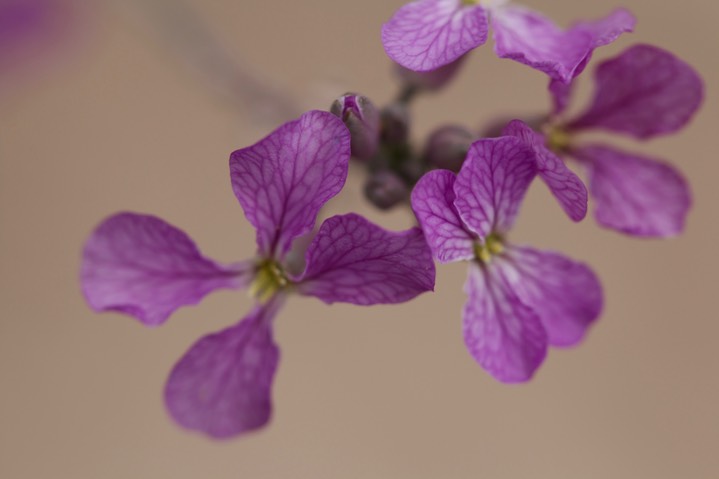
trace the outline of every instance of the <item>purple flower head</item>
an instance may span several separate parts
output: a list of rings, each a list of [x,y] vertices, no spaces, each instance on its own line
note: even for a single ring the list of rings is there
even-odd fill
[[[588,171],[590,192],[595,203],[595,217],[601,225],[631,235],[643,237],[669,237],[682,233],[691,201],[689,186],[679,172],[664,161],[626,152],[604,144],[576,144],[576,135],[594,130],[606,130],[643,140],[677,131],[686,125],[703,101],[703,86],[701,78],[691,67],[667,51],[648,45],[637,45],[626,50],[618,56],[599,65],[595,74],[596,88],[594,98],[588,109],[573,119],[563,120],[561,116],[569,102],[571,89],[555,83],[549,86],[554,99],[555,111],[552,122],[540,134],[518,120],[510,123],[503,132],[521,139],[534,150],[538,157],[540,174],[572,219],[579,219],[582,205],[586,205],[586,193],[583,200],[579,195],[584,188],[576,176],[567,169],[560,156],[576,159]]]
[[[418,0],[401,7],[382,28],[382,42],[390,58],[404,67],[416,71],[431,71],[454,62],[473,49],[484,44],[487,39],[490,21],[494,31],[495,51],[500,58],[509,58],[546,73],[550,78],[567,84],[581,72],[596,48],[612,42],[622,33],[632,31],[636,22],[634,16],[625,9],[617,9],[601,20],[589,22],[579,22],[566,30],[561,29],[550,20],[537,12],[511,4],[506,0],[481,1],[477,0]]]
[[[206,258],[184,232],[155,217],[130,213],[120,213],[104,221],[89,238],[84,249],[81,276],[82,288],[89,305],[97,311],[117,311],[130,314],[147,326],[161,325],[178,307],[198,303],[205,295],[217,289],[248,287],[258,302],[249,315],[232,327],[206,336],[196,342],[174,367],[165,388],[165,404],[173,418],[185,428],[198,430],[216,438],[230,437],[266,425],[271,413],[271,385],[280,355],[272,334],[273,319],[290,292],[314,296],[327,303],[343,302],[361,305],[401,303],[434,288],[434,267],[429,249],[419,228],[395,233],[383,229],[354,214],[331,217],[323,223],[305,251],[305,270],[297,275],[290,269],[288,253],[295,240],[312,231],[320,208],[341,190],[346,179],[350,152],[350,134],[341,120],[328,112],[312,111],[284,125],[256,144],[234,152],[229,160],[233,191],[255,229],[258,254],[255,259],[226,266]]]
[[[563,347],[574,345],[582,339],[591,323],[599,316],[602,308],[602,290],[598,279],[588,267],[558,254],[513,245],[507,242],[507,235],[513,224],[528,187],[538,170],[534,152],[516,137],[479,140],[473,144],[458,175],[444,169],[431,171],[420,180],[412,192],[412,206],[435,258],[442,263],[469,261],[469,275],[464,288],[468,298],[463,311],[463,330],[465,343],[470,353],[478,363],[499,381],[510,383],[528,381],[545,358],[548,345]]]

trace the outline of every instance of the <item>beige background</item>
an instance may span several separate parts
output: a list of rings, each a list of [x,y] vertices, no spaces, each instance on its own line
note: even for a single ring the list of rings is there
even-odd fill
[[[598,228],[591,220],[576,226],[568,221],[542,185],[534,184],[512,240],[560,250],[591,263],[604,281],[607,312],[580,348],[552,352],[533,383],[512,388],[493,381],[465,352],[460,327],[464,266],[439,266],[436,292],[404,305],[366,309],[350,306],[326,307],[317,301],[293,298],[275,324],[283,355],[274,390],[275,416],[267,430],[221,444],[178,429],[167,417],[161,401],[162,385],[173,363],[200,335],[233,323],[249,309],[250,299],[243,293],[224,292],[211,295],[198,307],[181,309],[164,327],[150,330],[118,314],[95,315],[83,304],[77,281],[80,248],[89,231],[105,216],[121,209],[154,213],[188,231],[208,256],[227,261],[253,255],[253,234],[229,188],[227,159],[231,150],[251,144],[270,131],[277,121],[261,121],[229,96],[213,70],[199,75],[190,49],[167,40],[167,15],[146,18],[141,1],[86,5],[74,42],[0,81],[0,477],[5,478],[492,478],[719,478],[719,386],[717,374],[717,207],[719,198],[717,148],[717,4],[708,0],[665,1],[625,0],[640,19],[637,32],[595,55],[602,59],[635,42],[650,42],[668,48],[695,66],[705,77],[709,97],[700,113],[684,133],[631,148],[671,159],[690,179],[696,201],[685,236],[671,241],[636,241]],[[253,67],[306,108],[324,108],[345,89],[361,90],[380,103],[390,99],[395,89],[379,38],[379,27],[403,1],[312,0],[300,2],[194,0],[190,4],[233,58]],[[476,128],[498,112],[525,114],[547,108],[544,76],[514,63],[495,59],[489,46],[474,53],[460,78],[443,94],[421,99],[415,107],[417,136],[450,119]],[[387,227],[402,228],[412,223],[404,211],[384,215],[371,209],[361,200],[358,170],[343,194],[331,203],[330,212],[359,211]],[[600,16],[612,6],[602,1],[526,1],[566,25],[572,18]],[[587,95],[589,75],[585,74],[581,92]]]

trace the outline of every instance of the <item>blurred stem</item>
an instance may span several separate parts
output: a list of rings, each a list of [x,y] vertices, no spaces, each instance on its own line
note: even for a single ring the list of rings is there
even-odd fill
[[[418,87],[411,85],[403,84],[397,96],[396,101],[403,104],[408,105],[417,95],[421,91]]]
[[[301,111],[294,99],[282,92],[270,81],[259,73],[244,65],[224,48],[221,42],[193,8],[184,0],[131,0],[136,9],[140,10],[149,21],[154,33],[158,34],[162,42],[175,56],[196,73],[207,86],[225,103],[229,103],[244,114],[257,119],[274,123],[286,121],[299,115]]]

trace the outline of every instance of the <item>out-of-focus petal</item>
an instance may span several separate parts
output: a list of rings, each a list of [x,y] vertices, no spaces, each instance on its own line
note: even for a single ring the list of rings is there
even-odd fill
[[[427,173],[421,178],[412,191],[411,199],[412,207],[424,232],[425,238],[431,249],[434,256],[440,263],[474,259],[473,242],[473,235],[466,230],[454,204],[455,199],[454,186],[456,179],[456,174],[446,170],[435,170]]]
[[[681,174],[674,168],[665,162],[599,145],[589,145],[572,150],[572,154],[584,163],[588,169],[590,181],[590,192],[595,203],[595,215],[598,222],[602,225],[631,235],[645,237],[669,237],[677,235],[683,231],[687,214],[691,206],[691,194],[689,186]]]
[[[239,323],[222,331],[205,336],[195,343],[175,365],[165,386],[165,405],[176,422],[186,428],[199,431],[218,439],[227,438],[262,427],[269,421],[272,412],[271,391],[273,379],[279,359],[279,351],[272,337],[272,321],[280,302],[276,299],[263,307],[257,307]]]
[[[536,132],[523,122],[519,120],[514,120],[508,124],[504,131],[505,135],[516,137],[520,139],[535,152],[539,175],[544,181],[569,217],[574,221],[579,221],[586,217],[588,196],[587,190],[583,182],[565,164],[559,157],[545,147],[545,136]]]
[[[553,78],[568,84],[574,77],[575,71],[591,51],[593,40],[591,33],[582,29],[562,30],[549,19],[534,11],[516,6],[507,6],[492,10],[491,23],[494,30],[495,50],[499,58],[508,58],[522,63],[545,73]]]
[[[572,76],[574,79],[583,72],[591,59],[594,49],[611,43],[624,33],[633,32],[637,20],[631,12],[623,8],[617,8],[605,17],[595,21],[581,21],[574,25],[571,30],[587,32],[591,37],[590,49],[585,57],[576,68]],[[574,82],[567,83],[553,78],[548,86],[553,100],[553,114],[558,115],[565,111],[571,98]]]
[[[472,145],[454,186],[456,196],[454,204],[464,224],[483,239],[491,233],[504,234],[511,229],[522,201],[530,184],[537,172],[535,153],[518,138],[505,136],[500,138],[479,140]]]
[[[503,276],[502,272],[494,263],[484,268],[475,263],[470,263],[468,279],[465,285],[465,292],[468,297],[463,313],[463,330],[465,343],[470,353],[478,363],[496,379],[506,383],[515,383],[529,380],[544,360],[547,350],[547,334],[537,314],[521,302]]]
[[[20,63],[28,63],[35,62],[40,58],[53,54],[57,54],[57,47],[67,43],[73,35],[73,29],[77,29],[80,17],[79,7],[71,1],[63,0],[0,0],[0,73]]]
[[[97,311],[119,311],[133,316],[149,327],[160,325],[179,307],[198,303],[206,294],[221,288],[236,288],[244,285],[250,272],[250,265],[223,266],[204,257],[186,233],[154,216],[129,213],[119,213],[107,219],[96,228],[85,245],[82,256],[81,279],[83,293],[90,306]]]
[[[589,267],[553,252],[545,252],[525,247],[509,247],[505,258],[500,261],[510,262],[504,269],[506,273],[505,277],[520,300],[537,313],[547,333],[550,345],[564,347],[576,344],[583,338],[588,328],[600,315],[603,304],[602,288],[598,278]]]
[[[405,5],[397,11],[394,15],[382,28],[382,42],[389,57],[403,67],[416,71],[430,71],[449,64],[471,50],[485,43],[487,38],[488,24],[485,10],[479,5],[462,5],[462,0],[418,0]]]
[[[548,89],[552,97],[553,115],[559,115],[565,111],[569,105],[573,92],[574,82],[566,83],[555,79],[551,79],[549,84]]]
[[[327,303],[342,302],[360,305],[387,304],[404,302],[434,288],[435,270],[431,252],[420,229],[416,228],[401,232],[389,232],[355,214],[330,217],[323,224],[306,253],[307,270],[299,280],[299,291],[303,294],[315,296]]]
[[[350,155],[350,133],[340,119],[328,112],[310,111],[298,119],[285,124],[256,144],[233,152],[230,159],[230,170],[233,191],[243,207],[246,216],[257,230],[257,244],[261,254],[281,259],[289,249],[294,238],[311,231],[320,208],[341,190],[346,180]]]
[[[582,30],[587,32],[591,35],[592,41],[591,49],[607,45],[613,42],[624,33],[632,32],[636,24],[636,17],[628,10],[624,8],[617,8],[601,19],[592,21],[581,21],[572,26],[569,30]]]
[[[635,45],[618,56],[599,65],[595,73],[596,90],[592,106],[569,125],[569,129],[603,128],[642,139],[679,130],[687,123],[703,101],[703,83],[696,71],[690,66],[667,51],[648,45]]]

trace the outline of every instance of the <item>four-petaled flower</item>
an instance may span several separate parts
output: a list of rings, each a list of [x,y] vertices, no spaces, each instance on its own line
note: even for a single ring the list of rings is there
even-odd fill
[[[555,108],[553,118],[541,134],[519,120],[512,121],[504,130],[504,134],[518,137],[534,150],[537,156],[540,173],[572,219],[581,219],[586,211],[586,190],[581,182],[564,164],[558,155],[574,158],[587,170],[596,219],[602,225],[630,235],[645,237],[670,237],[682,232],[691,202],[690,187],[677,170],[663,161],[623,151],[604,144],[576,144],[574,135],[592,130],[607,130],[643,140],[674,132],[684,127],[701,105],[703,98],[703,85],[700,77],[691,67],[667,51],[648,45],[635,45],[616,57],[600,64],[596,71],[596,89],[593,101],[588,109],[573,119],[562,119],[561,115],[568,104],[571,89],[557,84],[552,85]]]
[[[459,173],[443,170],[431,171],[422,177],[412,192],[411,203],[435,258],[441,263],[469,261],[469,274],[465,289],[468,299],[463,311],[463,328],[465,344],[476,361],[499,381],[511,383],[529,380],[544,359],[549,345],[561,347],[574,345],[582,339],[588,327],[600,314],[603,302],[601,286],[595,274],[586,266],[556,253],[511,245],[506,242],[506,235],[512,226],[529,185],[537,173],[537,163],[534,152],[514,136],[480,140],[473,144]]]
[[[382,41],[385,49],[390,58],[404,67],[416,71],[430,71],[452,63],[473,49],[484,44],[487,39],[490,20],[494,31],[495,51],[500,58],[509,58],[546,73],[553,80],[568,83],[583,70],[590,58],[594,49],[612,42],[623,33],[632,31],[637,19],[626,9],[616,9],[604,18],[596,21],[577,23],[567,30],[561,29],[549,19],[537,12],[518,6],[509,4],[506,0],[493,1],[465,0],[417,0],[400,8],[382,28]]]
[[[256,229],[257,259],[231,265],[222,265],[203,257],[187,234],[155,217],[124,212],[109,218],[97,228],[85,245],[81,275],[83,291],[89,304],[97,311],[118,311],[131,314],[148,326],[161,325],[179,306],[198,303],[207,293],[217,289],[248,286],[258,302],[248,316],[232,327],[201,338],[176,364],[166,384],[165,397],[167,409],[179,424],[218,438],[229,437],[263,426],[271,415],[271,386],[280,353],[272,338],[272,320],[290,291],[316,297],[327,303],[344,302],[360,305],[400,303],[433,289],[435,272],[431,254],[419,227],[398,233],[388,232],[355,214],[331,217],[322,224],[305,253],[305,270],[300,275],[288,268],[287,257],[294,240],[311,232],[321,207],[341,190],[346,179],[350,154],[350,134],[340,119],[327,112],[312,111],[286,124],[255,145],[232,153],[230,163],[232,188],[250,222]]]

